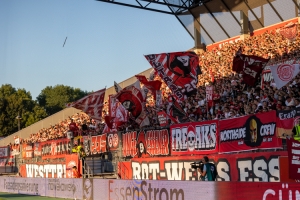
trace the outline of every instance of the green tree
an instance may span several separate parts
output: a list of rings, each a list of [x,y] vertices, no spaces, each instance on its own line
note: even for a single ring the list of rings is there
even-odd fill
[[[6,136],[17,131],[18,131],[18,121],[15,117],[20,116],[20,128],[24,128],[46,117],[47,117],[46,111],[35,102],[32,98],[31,94],[24,89],[16,89],[9,84],[5,84],[0,87],[0,136]]]
[[[57,85],[53,87],[52,86],[48,86],[44,89],[41,92],[37,98],[37,101],[40,106],[45,108],[46,111],[48,115],[51,115],[65,108],[67,103],[73,102],[89,94],[88,93],[88,92],[80,90],[79,88],[75,88],[68,86],[61,85]]]

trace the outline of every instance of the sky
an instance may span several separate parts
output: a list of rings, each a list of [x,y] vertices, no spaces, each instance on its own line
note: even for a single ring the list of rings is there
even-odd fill
[[[0,84],[10,84],[15,88],[23,88],[31,93],[34,101],[45,87],[61,84],[87,91],[96,91],[105,87],[111,87],[114,81],[121,82],[151,67],[143,55],[169,52],[186,51],[194,46],[194,41],[184,28],[174,16],[160,13],[106,3],[93,0],[0,0]],[[67,36],[64,48],[63,44]]]

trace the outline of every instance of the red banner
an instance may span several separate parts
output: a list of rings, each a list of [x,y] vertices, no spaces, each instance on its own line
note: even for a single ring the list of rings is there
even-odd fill
[[[292,179],[296,180],[300,180],[300,142],[295,140],[291,138],[286,140],[287,144],[288,153],[289,167],[289,178]]]
[[[223,154],[221,155],[217,154],[209,156],[209,162],[215,163],[218,173],[217,181],[232,181],[265,182],[280,182],[280,178],[279,157],[288,155],[286,151],[277,152],[263,152],[255,153],[233,154]],[[122,179],[126,178],[131,179],[168,180],[185,180],[187,181],[198,180],[200,175],[195,169],[191,168],[191,163],[200,161],[203,157],[199,155],[194,156],[182,156],[162,157],[140,158],[134,158],[129,162],[121,162],[119,170],[125,173],[120,174]],[[127,170],[124,172],[123,168]]]
[[[220,153],[231,152],[236,152],[252,150],[259,149],[282,148],[282,140],[276,136],[276,111],[272,111],[265,113],[261,113],[254,115],[231,119],[225,120],[220,120]]]
[[[71,153],[71,149],[70,140],[66,138],[62,139],[60,139],[47,141],[45,142],[41,142],[37,149],[33,150],[39,152],[40,151],[43,159],[52,158],[65,157],[66,154],[70,154]]]
[[[21,164],[19,169],[19,173],[21,177],[34,178],[72,178],[72,167],[76,165],[79,169],[79,164],[78,155],[76,154],[71,154],[69,155],[65,155],[65,161],[57,161],[56,159],[52,160],[52,159],[47,163],[44,162],[40,163],[33,163]]]
[[[93,136],[92,135],[91,142],[92,140],[90,150],[91,150],[91,154],[98,154],[102,153],[107,152],[107,145],[106,138],[107,140],[106,134],[101,134],[103,135]]]
[[[212,121],[200,122],[196,122],[181,124],[172,125],[170,128],[171,136],[170,134],[171,148],[171,155],[175,155],[208,154],[217,153],[219,148],[218,145],[219,132],[218,121],[213,119]]]
[[[139,133],[136,131],[124,133],[122,137],[123,147],[122,152],[124,157],[145,157],[154,156],[165,155],[169,155],[169,134],[167,129],[162,129],[164,130],[158,130],[140,131]]]

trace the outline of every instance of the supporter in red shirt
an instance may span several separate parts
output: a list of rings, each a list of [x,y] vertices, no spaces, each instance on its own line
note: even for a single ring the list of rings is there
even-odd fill
[[[73,119],[71,119],[71,121],[69,125],[69,130],[73,132],[74,137],[77,137],[79,128],[77,126]]]

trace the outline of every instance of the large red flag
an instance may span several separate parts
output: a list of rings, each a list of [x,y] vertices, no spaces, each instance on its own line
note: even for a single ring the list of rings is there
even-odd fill
[[[106,88],[101,90],[100,90],[90,94],[87,96],[82,98],[75,102],[68,104],[67,103],[67,107],[73,107],[81,110],[87,114],[92,118],[94,119],[101,120],[102,118],[102,114],[103,104]]]
[[[240,54],[238,54],[234,57],[233,62],[232,70],[237,72],[240,73],[242,72],[243,74],[243,81],[247,84],[253,86],[257,80],[265,66],[268,63],[269,59],[266,59],[256,56]]]
[[[119,92],[116,96],[116,97],[119,101],[124,107],[124,108],[130,112],[135,119],[135,120],[140,126],[144,126],[149,125],[149,120],[145,112],[144,108],[145,100],[142,93],[140,86],[140,82],[138,81],[133,84],[126,87]]]
[[[172,91],[176,98],[177,99],[183,101],[185,95],[188,96],[195,93],[197,89],[198,76],[201,72],[199,64],[199,57],[193,52],[178,52],[174,53],[167,53],[147,55],[145,56],[148,61],[162,79],[168,86]]]

